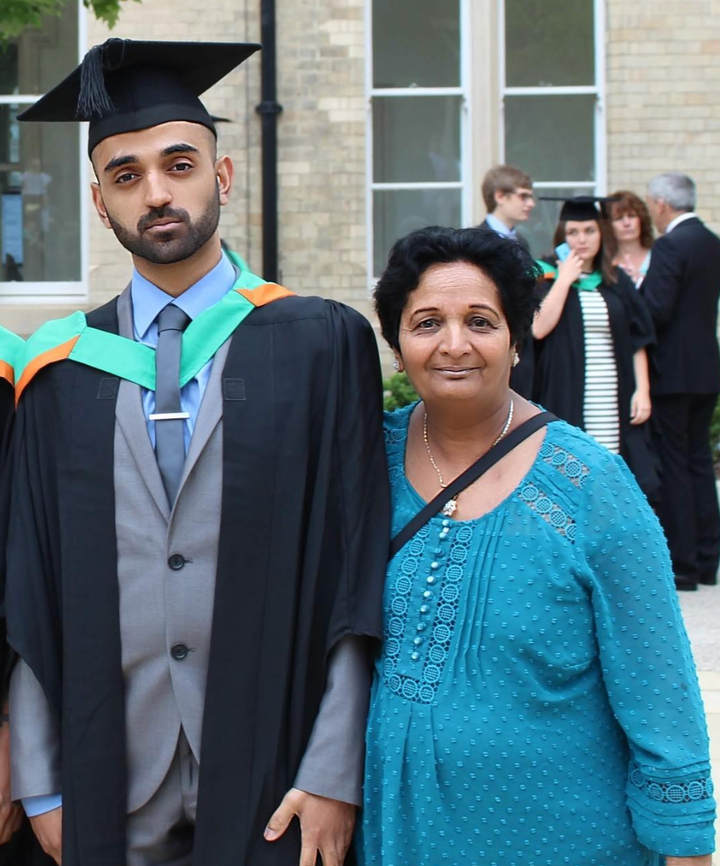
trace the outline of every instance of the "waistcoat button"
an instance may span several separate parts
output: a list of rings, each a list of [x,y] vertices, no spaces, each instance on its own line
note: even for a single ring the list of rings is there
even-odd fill
[[[183,568],[187,560],[180,553],[175,553],[170,556],[168,560],[168,564],[171,569],[175,570],[179,570]]]
[[[171,656],[176,660],[182,660],[186,658],[189,652],[189,648],[185,644],[181,643],[177,643],[171,647]]]

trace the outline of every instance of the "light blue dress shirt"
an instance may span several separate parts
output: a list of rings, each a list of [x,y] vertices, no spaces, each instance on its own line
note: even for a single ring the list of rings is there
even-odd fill
[[[500,220],[492,214],[488,213],[486,219],[488,226],[499,235],[516,239],[517,235],[515,228],[509,228]]]
[[[153,348],[158,345],[157,315],[172,301],[183,310],[191,320],[216,303],[231,289],[235,279],[235,268],[223,253],[218,264],[200,280],[175,299],[144,278],[135,269],[132,276],[131,293],[135,339]],[[184,421],[185,447],[187,451],[202,400],[212,368],[212,358],[204,366],[195,377],[181,389],[181,410],[189,413],[189,418]],[[62,795],[58,793],[26,798],[21,802],[29,818],[54,810],[62,805]],[[155,447],[155,422],[148,419],[155,408],[155,392],[142,388],[143,407],[151,442]]]
[[[131,287],[135,339],[153,348],[158,345],[157,316],[172,301],[185,312],[191,320],[216,303],[231,289],[235,279],[235,269],[224,253],[218,264],[207,274],[178,297],[174,299],[134,270]],[[187,452],[199,409],[212,368],[212,358],[189,383],[181,389],[181,410],[189,413],[190,417],[184,421],[185,448]],[[143,389],[142,394],[144,413],[147,419],[148,432],[152,443],[155,448],[155,422],[148,419],[155,409],[155,392]]]

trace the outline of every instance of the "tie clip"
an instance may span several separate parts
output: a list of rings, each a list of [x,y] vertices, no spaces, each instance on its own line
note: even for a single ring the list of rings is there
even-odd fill
[[[190,418],[190,413],[186,412],[173,412],[169,413],[153,413],[148,416],[149,420],[153,421],[176,420],[184,420]]]

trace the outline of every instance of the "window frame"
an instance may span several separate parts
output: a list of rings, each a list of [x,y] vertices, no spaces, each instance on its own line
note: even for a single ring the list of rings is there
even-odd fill
[[[472,105],[471,0],[458,0],[460,19],[460,85],[453,87],[375,88],[373,82],[373,0],[366,0],[366,40],[365,63],[366,79],[365,83],[366,97],[366,234],[368,291],[371,292],[380,275],[374,273],[375,232],[374,227],[374,192],[379,191],[410,190],[457,189],[461,190],[461,225],[466,226],[471,223],[473,202],[472,189],[473,152]],[[451,182],[409,182],[399,183],[374,181],[374,153],[373,100],[377,97],[400,98],[428,98],[454,95],[461,98],[460,117],[461,128],[460,145],[460,180]]]
[[[88,195],[80,194],[80,258],[81,278],[77,281],[0,281],[0,306],[35,305],[50,304],[55,305],[84,303],[88,298],[89,252],[89,219],[90,213]],[[87,144],[87,130],[85,124],[80,124],[78,161],[81,190],[86,190],[89,182],[89,168],[86,156]],[[78,8],[78,51],[77,64],[81,62],[85,52],[87,40],[87,13],[82,0],[75,0]],[[12,106],[29,107],[40,99],[43,94],[0,94],[0,106]]]
[[[498,30],[499,134],[498,151],[501,163],[505,161],[505,96],[549,96],[592,95],[596,96],[594,120],[595,181],[533,181],[534,190],[553,189],[581,190],[588,194],[607,195],[607,133],[606,108],[606,0],[593,0],[594,73],[595,85],[579,86],[554,86],[510,87],[506,86],[506,43],[505,22],[506,0],[498,0]]]

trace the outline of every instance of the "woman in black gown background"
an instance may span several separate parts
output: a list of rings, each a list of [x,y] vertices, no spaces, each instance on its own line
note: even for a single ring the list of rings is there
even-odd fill
[[[581,196],[564,201],[555,235],[557,259],[553,276],[533,325],[534,351],[533,399],[549,411],[596,437],[600,442],[623,457],[635,475],[640,486],[651,501],[656,496],[659,483],[647,422],[651,413],[648,370],[648,353],[655,340],[653,324],[643,300],[626,274],[612,265],[606,240],[609,229],[595,203],[599,198]]]

